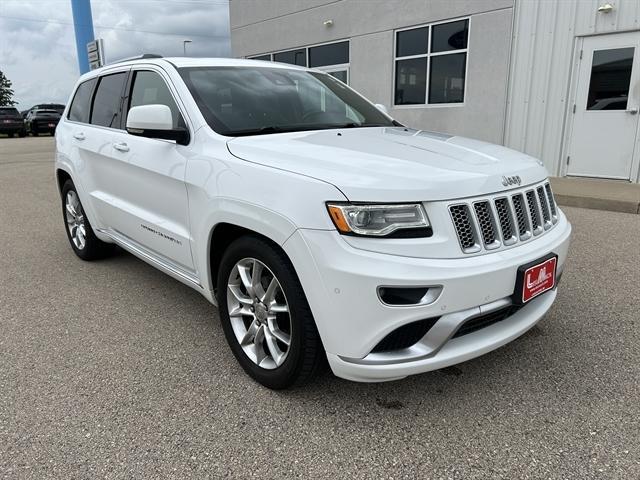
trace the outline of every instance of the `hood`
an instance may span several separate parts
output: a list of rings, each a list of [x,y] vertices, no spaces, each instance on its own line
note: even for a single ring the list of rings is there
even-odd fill
[[[447,200],[504,191],[503,176],[520,176],[522,186],[542,181],[548,174],[540,162],[524,154],[496,145],[466,138],[397,127],[374,127],[275,134],[232,138],[227,143],[229,151],[238,158],[308,176],[333,184],[351,201],[391,202]]]

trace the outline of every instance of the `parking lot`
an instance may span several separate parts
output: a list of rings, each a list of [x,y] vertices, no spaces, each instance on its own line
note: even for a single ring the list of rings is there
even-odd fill
[[[454,367],[386,384],[357,384],[335,378],[327,371],[311,385],[292,391],[270,392],[245,376],[227,346],[214,308],[199,294],[121,250],[114,258],[90,264],[77,259],[67,244],[53,172],[53,138],[0,139],[0,478],[195,478],[226,476],[236,478],[624,478],[640,478],[640,215],[565,208],[574,226],[573,244],[557,302],[543,321],[520,339],[492,353]]]

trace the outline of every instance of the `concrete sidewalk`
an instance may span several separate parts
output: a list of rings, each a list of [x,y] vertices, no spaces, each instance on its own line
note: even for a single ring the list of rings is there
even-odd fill
[[[553,177],[550,178],[556,200],[560,205],[637,214],[640,214],[640,184],[634,184],[626,181],[571,177]]]

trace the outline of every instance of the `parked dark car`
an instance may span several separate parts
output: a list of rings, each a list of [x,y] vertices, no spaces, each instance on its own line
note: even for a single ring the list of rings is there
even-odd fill
[[[28,132],[35,136],[37,136],[42,133],[48,133],[53,134],[58,123],[62,115],[58,111],[50,109],[37,109],[35,110],[30,110],[25,120],[25,124]]]
[[[16,108],[8,106],[0,107],[0,134],[8,134],[11,138],[16,134],[23,138],[26,135],[25,124],[22,116]]]
[[[38,104],[33,106],[27,110],[22,112],[25,119],[29,112],[36,110],[55,110],[62,115],[66,106],[62,104],[52,103],[46,103],[44,104]]]

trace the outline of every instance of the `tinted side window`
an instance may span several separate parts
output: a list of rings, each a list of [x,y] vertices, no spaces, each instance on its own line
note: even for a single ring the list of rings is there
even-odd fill
[[[174,127],[184,127],[185,123],[169,89],[165,82],[159,74],[151,71],[137,71],[135,74],[129,108],[142,105],[159,104],[168,106],[171,111]]]
[[[76,92],[72,101],[68,116],[70,120],[78,122],[89,123],[91,101],[91,97],[96,80],[97,79],[91,79],[80,84]]]
[[[121,98],[126,77],[125,72],[105,76],[100,79],[94,99],[91,117],[91,123],[95,125],[116,128],[120,128],[120,110]]]

